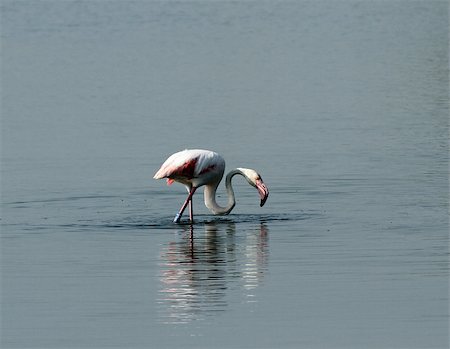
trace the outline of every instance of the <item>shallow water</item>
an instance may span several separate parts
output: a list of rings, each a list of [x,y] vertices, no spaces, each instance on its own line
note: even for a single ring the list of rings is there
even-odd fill
[[[84,348],[88,347],[187,348],[448,348],[448,14],[446,1],[399,1],[388,2],[362,1],[241,2],[65,1],[3,1],[1,5],[2,69],[2,125],[1,346],[5,348]],[[243,166],[258,169],[271,191],[266,205],[260,209],[257,192],[239,177],[233,181],[238,203],[230,216],[212,217],[202,203],[200,190],[194,198],[195,225],[171,223],[186,194],[184,187],[153,180],[152,176],[168,155],[183,148],[210,148],[224,155],[228,169]],[[218,202],[227,201],[221,185]]]

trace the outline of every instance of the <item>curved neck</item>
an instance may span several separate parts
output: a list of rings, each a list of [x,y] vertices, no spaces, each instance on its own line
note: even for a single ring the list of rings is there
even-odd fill
[[[225,215],[231,212],[235,205],[235,197],[231,182],[232,177],[237,174],[245,176],[243,172],[237,169],[233,169],[235,170],[230,171],[226,176],[225,184],[228,198],[228,204],[224,207],[218,205],[216,201],[216,191],[220,181],[214,184],[208,185],[205,186],[204,195],[204,199],[206,207],[212,212],[217,215]]]

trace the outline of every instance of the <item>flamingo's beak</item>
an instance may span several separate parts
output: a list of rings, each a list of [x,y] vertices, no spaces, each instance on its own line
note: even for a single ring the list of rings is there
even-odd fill
[[[257,179],[255,184],[261,199],[260,206],[261,207],[264,205],[269,195],[269,191],[267,187],[263,181],[261,180],[263,179]]]

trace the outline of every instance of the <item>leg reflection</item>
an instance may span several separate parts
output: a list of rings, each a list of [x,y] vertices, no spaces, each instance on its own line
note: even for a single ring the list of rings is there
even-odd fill
[[[161,286],[159,303],[161,311],[160,321],[171,323],[181,323],[201,319],[224,311],[228,308],[227,292],[231,284],[244,280],[244,288],[248,290],[258,286],[267,267],[267,261],[268,249],[267,245],[268,229],[262,224],[257,230],[250,230],[244,234],[236,234],[236,225],[232,222],[212,222],[202,225],[204,233],[192,225],[182,227],[176,232],[181,235],[180,241],[172,241],[162,250],[160,267],[161,271],[160,276]]]

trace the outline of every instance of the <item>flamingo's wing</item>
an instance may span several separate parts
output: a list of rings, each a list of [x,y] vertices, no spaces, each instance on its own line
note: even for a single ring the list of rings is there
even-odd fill
[[[186,150],[178,152],[172,155],[165,161],[157,172],[154,177],[156,179],[168,178],[166,183],[172,184],[174,180],[179,180],[184,181],[193,179],[207,172],[216,166],[218,162],[223,161],[221,157],[216,153],[211,151],[194,149],[196,150]]]

